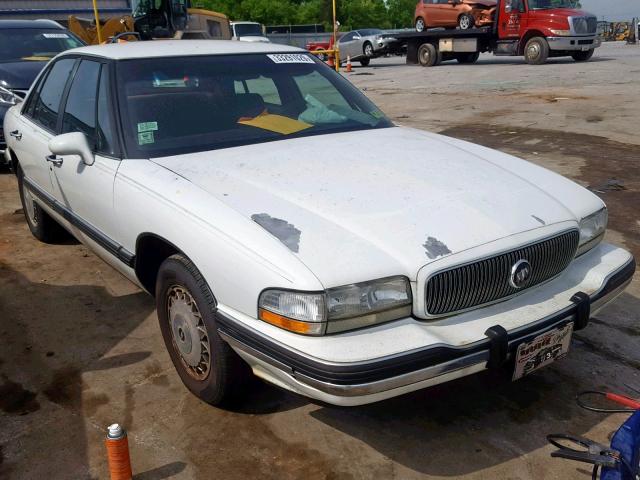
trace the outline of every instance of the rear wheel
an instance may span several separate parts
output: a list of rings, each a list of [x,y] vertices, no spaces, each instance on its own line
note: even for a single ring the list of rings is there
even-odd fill
[[[533,37],[526,43],[524,55],[527,63],[533,65],[540,65],[545,63],[549,56],[550,51],[548,43],[546,39],[542,37]]]
[[[479,58],[480,53],[478,52],[472,52],[474,53],[457,54],[456,59],[459,63],[464,64],[468,64],[475,63]]]
[[[589,60],[593,57],[595,50],[591,49],[587,51],[580,51],[572,53],[572,58],[577,62],[585,62]]]
[[[424,19],[420,17],[419,16],[416,20],[415,24],[415,28],[417,32],[422,32],[426,29],[426,25]]]
[[[33,193],[26,184],[24,180],[24,173],[18,164],[17,171],[17,175],[20,197],[25,218],[30,231],[35,238],[45,243],[52,243],[60,239],[64,236],[64,229],[54,220],[48,214],[36,201]]]
[[[364,57],[359,60],[359,64],[360,62],[361,66],[366,67],[370,64],[370,60],[372,60],[368,57]]]
[[[165,344],[174,365],[182,381],[191,392],[208,403],[215,405],[227,404],[241,394],[250,376],[250,369],[218,334],[215,316],[216,302],[208,285],[194,264],[183,255],[177,254],[165,260],[160,267],[156,283],[156,306],[160,327]]]
[[[425,43],[420,46],[418,50],[418,60],[421,66],[428,67],[436,66],[441,62],[442,58],[441,54],[438,50],[434,45],[429,43]]]
[[[463,14],[459,17],[458,22],[458,27],[463,30],[467,30],[473,28],[475,25],[475,19],[472,15],[468,14]]]

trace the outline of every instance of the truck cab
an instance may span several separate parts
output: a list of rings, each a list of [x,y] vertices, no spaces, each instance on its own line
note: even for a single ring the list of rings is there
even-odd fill
[[[550,57],[571,56],[577,61],[585,61],[592,57],[595,48],[599,47],[601,43],[597,33],[597,20],[595,16],[575,8],[576,0],[503,0],[498,4],[497,21],[495,27],[498,39],[495,53],[499,55],[523,55],[529,64],[542,64]]]

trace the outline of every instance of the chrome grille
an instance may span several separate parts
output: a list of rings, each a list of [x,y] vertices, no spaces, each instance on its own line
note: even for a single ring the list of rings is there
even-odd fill
[[[439,316],[451,314],[494,302],[511,296],[552,278],[565,270],[575,256],[579,240],[579,231],[572,230],[543,241],[501,254],[437,273],[428,279],[425,289],[426,299],[426,311],[429,316]],[[511,268],[522,258],[530,263],[532,270],[531,277],[523,288],[517,289],[510,285]]]
[[[573,24],[574,33],[579,35],[594,34],[597,32],[597,17],[575,17],[571,19]]]

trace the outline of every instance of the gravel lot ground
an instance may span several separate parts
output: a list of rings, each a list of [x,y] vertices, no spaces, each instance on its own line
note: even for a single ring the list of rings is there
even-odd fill
[[[372,478],[559,479],[590,478],[582,465],[551,459],[544,435],[553,432],[571,432],[605,442],[625,416],[589,413],[576,408],[573,398],[579,390],[606,387],[625,392],[625,382],[640,388],[640,280],[638,276],[616,304],[601,312],[586,331],[577,334],[569,358],[515,384],[483,374],[365,407],[342,409],[319,405],[264,384],[256,384],[251,398],[235,411],[223,411],[201,403],[183,388],[166,352],[157,325],[153,301],[79,244],[42,245],[30,236],[22,215],[14,177],[0,174],[0,477],[6,479],[103,479],[108,477],[103,443],[104,427],[117,420],[129,429],[135,479],[349,479]],[[526,66],[521,60],[483,56],[477,65],[446,64],[430,69],[404,65],[402,58],[375,59],[370,68],[357,68],[349,77],[399,123],[477,142],[536,162],[595,188],[610,207],[610,241],[627,247],[640,259],[640,83],[640,47],[608,43],[585,65],[561,58],[541,67]],[[367,144],[358,151],[344,154],[367,155]]]

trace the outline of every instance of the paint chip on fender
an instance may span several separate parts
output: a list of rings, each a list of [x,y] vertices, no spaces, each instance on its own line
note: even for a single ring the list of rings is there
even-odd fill
[[[433,237],[428,237],[426,242],[422,245],[425,250],[426,254],[429,259],[435,259],[442,256],[452,253],[448,247],[444,243],[437,239]]]
[[[283,243],[288,249],[298,254],[301,231],[285,220],[273,217],[265,213],[251,215],[251,219]]]

